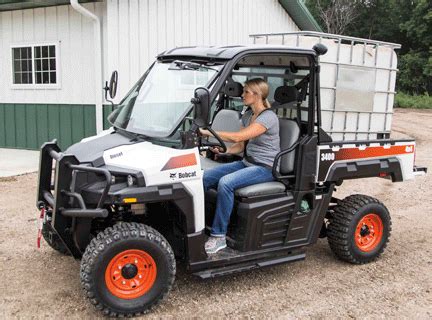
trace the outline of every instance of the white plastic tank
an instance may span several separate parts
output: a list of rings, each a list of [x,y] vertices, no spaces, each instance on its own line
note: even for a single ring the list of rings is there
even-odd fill
[[[321,71],[320,76],[321,94],[322,128],[331,136],[334,141],[365,140],[389,138],[390,134],[394,99],[397,68],[397,58],[395,50],[401,48],[398,44],[330,34],[306,31],[274,34],[263,34],[251,35],[254,44],[269,44],[311,49],[316,43],[322,43],[327,46],[328,52],[320,57]]]

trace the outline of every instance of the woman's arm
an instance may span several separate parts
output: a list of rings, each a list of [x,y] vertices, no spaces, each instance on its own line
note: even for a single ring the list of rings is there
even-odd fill
[[[256,137],[266,132],[267,129],[259,123],[255,122],[237,132],[233,132],[217,131],[216,132],[223,141],[230,142],[238,143],[239,142],[243,142]],[[213,136],[208,130],[204,130],[200,129],[202,135],[207,136]]]
[[[242,152],[243,152],[244,148],[244,142],[237,142],[228,147],[226,153],[234,154],[238,154]]]

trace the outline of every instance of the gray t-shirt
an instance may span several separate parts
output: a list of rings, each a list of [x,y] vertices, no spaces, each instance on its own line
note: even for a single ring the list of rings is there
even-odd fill
[[[247,158],[242,161],[248,166],[255,164],[272,167],[275,157],[280,151],[279,123],[277,115],[272,110],[265,110],[260,113],[256,119],[255,122],[264,126],[267,130],[259,136],[249,140],[246,147]],[[251,109],[248,109],[241,118],[244,127],[247,127],[250,123],[253,115]]]

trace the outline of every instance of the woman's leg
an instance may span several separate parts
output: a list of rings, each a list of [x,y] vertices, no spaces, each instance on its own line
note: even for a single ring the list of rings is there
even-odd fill
[[[204,187],[204,191],[206,191],[210,189],[211,188],[216,188],[221,178],[226,175],[232,173],[245,167],[245,166],[242,161],[236,161],[234,162],[228,163],[209,169],[204,171],[203,182]]]
[[[214,236],[222,236],[226,234],[227,228],[234,203],[234,190],[251,185],[265,182],[269,182],[274,180],[271,169],[259,166],[249,166],[224,176],[219,180],[216,211],[212,226],[211,235]]]

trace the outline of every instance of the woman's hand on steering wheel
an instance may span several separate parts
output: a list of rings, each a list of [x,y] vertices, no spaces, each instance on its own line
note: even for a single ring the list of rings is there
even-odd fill
[[[204,147],[203,149],[209,150],[216,154],[217,153],[224,153],[228,150],[224,142],[216,132],[209,127],[210,128],[204,129],[199,128],[199,132],[201,136],[201,146]],[[209,137],[213,137],[218,141],[216,142],[211,142],[207,140],[209,139],[204,139],[202,138],[207,138]],[[217,148],[217,151],[212,151]]]

